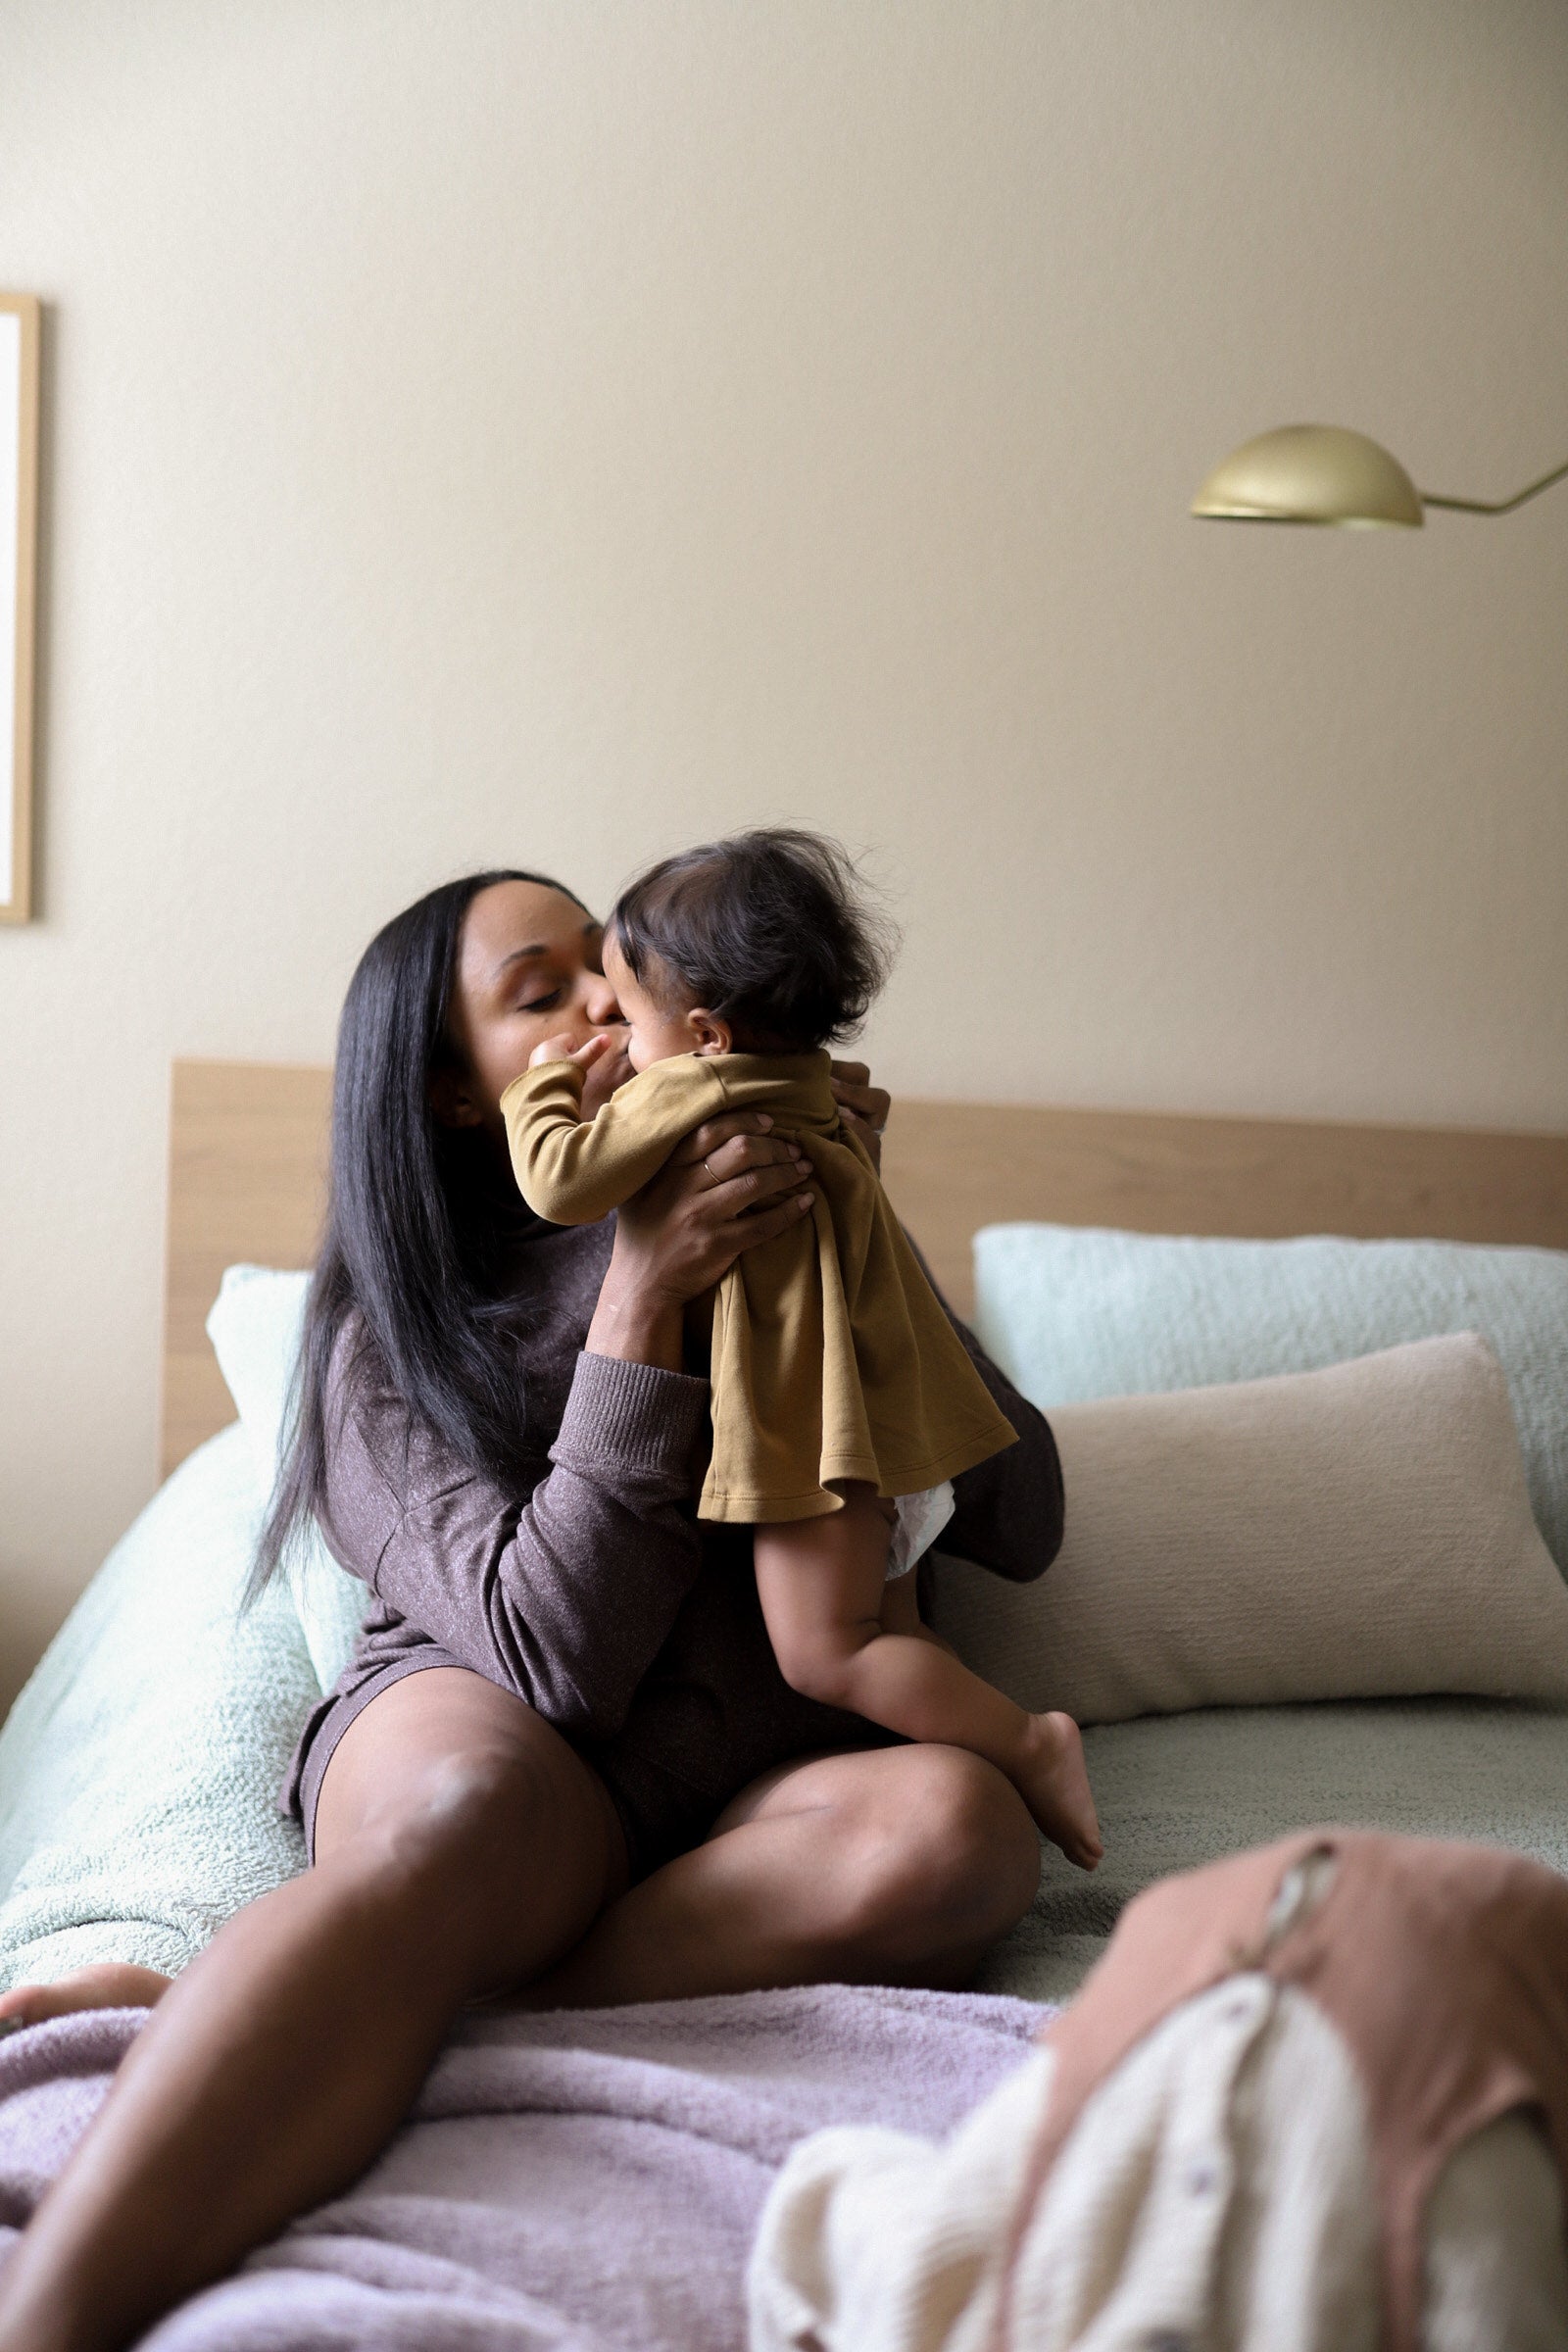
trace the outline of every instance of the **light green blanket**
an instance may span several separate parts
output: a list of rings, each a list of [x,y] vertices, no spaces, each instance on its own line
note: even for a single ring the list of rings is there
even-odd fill
[[[304,1867],[303,1838],[275,1810],[275,1795],[300,1727],[320,1691],[291,1597],[280,1584],[244,1619],[235,1614],[261,1513],[251,1454],[236,1424],[199,1449],[162,1489],[97,1574],[18,1700],[0,1737],[0,1983],[51,1980],[83,1963],[118,1958],[175,1973],[234,1910]]]

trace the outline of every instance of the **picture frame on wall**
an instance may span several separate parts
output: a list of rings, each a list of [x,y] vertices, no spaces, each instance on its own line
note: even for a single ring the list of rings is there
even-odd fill
[[[34,296],[0,293],[0,922],[24,922],[31,914],[34,679],[36,607],[40,303]]]

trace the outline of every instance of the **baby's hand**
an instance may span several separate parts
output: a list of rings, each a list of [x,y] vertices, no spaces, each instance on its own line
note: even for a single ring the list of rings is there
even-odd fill
[[[613,1042],[610,1032],[601,1030],[581,1045],[574,1047],[570,1036],[564,1034],[543,1041],[529,1056],[529,1069],[551,1062],[564,1060],[585,1071],[601,1058]]]

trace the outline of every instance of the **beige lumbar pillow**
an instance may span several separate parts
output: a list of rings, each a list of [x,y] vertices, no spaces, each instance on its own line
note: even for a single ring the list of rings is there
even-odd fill
[[[1104,1722],[1210,1705],[1442,1692],[1568,1701],[1568,1591],[1532,1520],[1521,1454],[1503,1376],[1487,1341],[1471,1332],[1421,1341],[1322,1370],[1240,1384],[1054,1407],[1050,1416],[1062,1456],[1067,1528],[1061,1554],[1040,1582],[1018,1587],[957,1563],[937,1563],[935,1624],[978,1671],[1029,1708],[1063,1707],[1082,1721]]]

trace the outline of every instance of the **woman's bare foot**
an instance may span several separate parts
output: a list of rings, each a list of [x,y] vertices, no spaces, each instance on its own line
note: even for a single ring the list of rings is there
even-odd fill
[[[1079,1868],[1093,1870],[1104,1855],[1078,1725],[1067,1713],[1052,1712],[1031,1716],[1024,1739],[1022,1760],[1013,1778],[1040,1830]]]
[[[69,2014],[102,2008],[154,2006],[172,1980],[153,1970],[128,1964],[103,1963],[76,1969],[53,1984],[22,1986],[0,1995],[0,2036]]]

